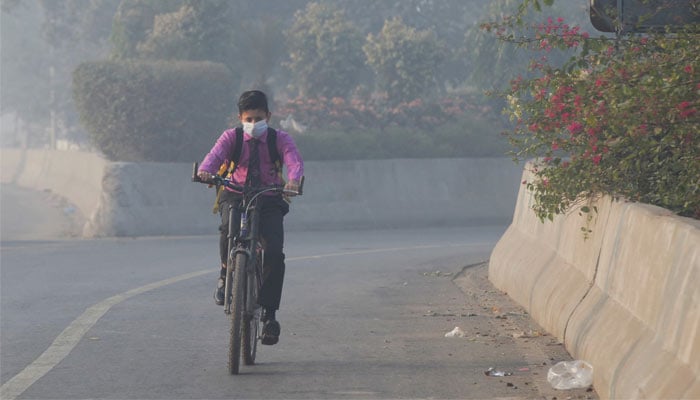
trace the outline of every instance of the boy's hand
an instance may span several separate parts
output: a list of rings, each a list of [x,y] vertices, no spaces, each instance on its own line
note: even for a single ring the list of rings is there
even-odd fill
[[[299,181],[293,180],[289,180],[291,181],[287,182],[284,188],[285,195],[290,196],[295,196],[298,194],[300,185]]]
[[[206,171],[199,171],[197,175],[203,181],[208,182],[212,180],[213,176],[212,174]]]

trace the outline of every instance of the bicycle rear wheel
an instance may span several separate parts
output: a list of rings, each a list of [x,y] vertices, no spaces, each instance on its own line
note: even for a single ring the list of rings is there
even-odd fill
[[[261,310],[257,303],[261,278],[258,271],[262,271],[261,265],[262,261],[259,253],[255,260],[256,265],[252,273],[247,274],[246,287],[246,314],[244,318],[243,334],[242,338],[244,362],[247,365],[253,365],[255,362],[260,323],[260,314]]]
[[[229,358],[228,362],[229,368],[229,373],[234,375],[239,373],[241,354],[241,339],[243,315],[245,310],[244,306],[244,302],[246,275],[246,270],[245,266],[247,262],[247,255],[244,253],[237,253],[235,263],[237,267],[233,277],[233,282],[231,306],[231,325],[229,345]]]

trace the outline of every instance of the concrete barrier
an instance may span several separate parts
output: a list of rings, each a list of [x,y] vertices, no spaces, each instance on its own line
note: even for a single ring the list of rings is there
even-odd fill
[[[477,224],[509,224],[515,202],[520,169],[508,158],[476,159],[367,160],[363,161],[307,162],[305,166],[306,183],[304,196],[293,200],[292,209],[285,221],[288,230],[388,228]],[[87,220],[82,233],[85,237],[217,234],[218,216],[211,213],[215,193],[204,185],[191,183],[192,165],[185,163],[130,163],[108,162],[94,154],[60,151],[2,149],[2,183],[11,182],[38,190],[49,189],[75,203]]]
[[[586,360],[594,366],[594,385],[601,398],[644,398],[655,399],[700,398],[700,264],[700,221],[678,217],[659,207],[617,201],[605,196],[589,204],[598,211],[587,215],[574,213],[555,218],[554,222],[541,223],[531,209],[533,198],[523,185],[519,193],[512,223],[493,250],[489,267],[490,280],[528,310],[538,323],[565,343],[568,351],[576,358]],[[581,228],[592,229],[591,233],[586,239]],[[532,179],[527,169],[523,174],[523,180]]]
[[[108,161],[98,154],[74,151],[58,151],[41,149],[27,150],[2,148],[0,151],[1,183],[12,183],[22,187],[38,190],[49,190],[65,198],[76,206],[87,219],[95,209],[102,192],[101,183]]]

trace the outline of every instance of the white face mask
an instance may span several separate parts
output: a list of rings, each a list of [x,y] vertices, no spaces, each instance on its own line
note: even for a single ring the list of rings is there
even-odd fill
[[[248,134],[254,137],[254,138],[258,138],[264,134],[268,129],[267,120],[262,120],[255,123],[249,122],[243,122],[243,131]]]

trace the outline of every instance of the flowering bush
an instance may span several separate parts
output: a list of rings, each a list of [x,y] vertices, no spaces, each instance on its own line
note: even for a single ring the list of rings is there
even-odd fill
[[[468,95],[447,97],[438,101],[428,102],[420,99],[394,106],[387,105],[382,96],[371,97],[364,100],[358,98],[348,101],[339,98],[295,99],[275,107],[273,124],[291,130],[306,159],[314,160],[416,158],[483,157],[505,156],[507,151],[507,141],[500,133],[503,123],[492,116],[492,107],[476,103]],[[287,120],[291,116],[297,124]]]
[[[542,57],[531,62],[531,76],[514,78],[510,90],[504,94],[508,101],[507,112],[517,126],[508,134],[516,160],[536,157],[535,180],[525,183],[535,196],[535,211],[541,219],[551,219],[597,194],[605,194],[660,206],[685,216],[700,218],[700,44],[697,35],[681,33],[671,35],[655,34],[609,38],[592,38],[578,27],[567,25],[563,19],[549,19],[545,23],[530,27],[535,36],[516,41],[514,33],[501,25],[496,33],[531,49],[541,51]],[[555,50],[576,51],[564,66],[552,65],[546,57]]]

